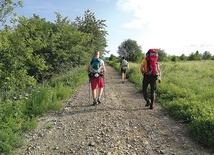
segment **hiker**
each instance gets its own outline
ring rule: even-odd
[[[154,108],[155,96],[155,91],[157,86],[156,83],[157,79],[159,84],[160,82],[161,84],[161,71],[157,61],[158,61],[158,54],[156,49],[150,49],[146,54],[146,58],[145,58],[142,60],[140,70],[143,76],[142,89],[143,94],[144,98],[146,101],[145,107],[150,107],[148,108],[152,109]],[[148,93],[148,87],[150,84],[150,96]]]
[[[103,92],[104,84],[104,75],[106,72],[106,70],[105,65],[103,60],[99,58],[100,54],[100,52],[95,50],[94,55],[89,64],[88,67],[87,72],[88,70],[91,85],[92,93],[93,101],[94,99],[93,104],[94,106],[101,103],[101,97]],[[97,96],[97,87],[98,89],[98,99]]]
[[[122,83],[124,83],[125,82],[127,69],[129,69],[129,65],[127,61],[123,55],[122,60],[120,64],[121,71],[122,77]]]

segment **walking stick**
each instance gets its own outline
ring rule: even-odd
[[[104,100],[106,103],[106,99],[105,88],[105,75],[104,78],[104,91],[103,89],[104,93]]]
[[[90,88],[91,90],[90,85],[90,77],[89,80],[89,105],[90,103],[90,99],[91,97]]]

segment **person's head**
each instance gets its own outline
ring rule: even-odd
[[[125,59],[124,55],[122,58],[123,59]]]
[[[96,57],[99,57],[100,53],[97,49],[94,53],[95,58]]]

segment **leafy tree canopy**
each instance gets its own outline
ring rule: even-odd
[[[129,61],[138,62],[141,60],[142,60],[143,56],[141,48],[137,43],[136,41],[129,39],[128,39],[123,42],[121,44],[118,48],[118,51],[119,57],[123,57],[123,56],[127,58]]]
[[[79,31],[80,29],[80,31],[91,35],[91,38],[90,43],[89,41],[87,45],[92,51],[90,52],[95,52],[93,51],[98,50],[102,53],[100,54],[104,54],[108,51],[105,50],[105,47],[107,47],[107,42],[106,37],[108,34],[106,30],[104,29],[107,27],[105,23],[106,20],[98,20],[95,18],[95,14],[93,13],[89,10],[88,10],[84,12],[84,17],[76,17],[75,21],[75,25],[76,23]]]
[[[167,54],[164,50],[160,49],[157,49],[158,53],[158,60],[161,61],[165,61],[163,60],[167,59]]]
[[[22,7],[23,5],[22,0],[17,1],[19,2],[15,2],[12,0],[1,0],[0,3],[0,26],[3,26],[4,25],[6,21],[8,16],[13,15],[15,16],[16,15],[14,11],[14,8],[18,7]]]

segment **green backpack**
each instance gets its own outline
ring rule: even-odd
[[[90,61],[91,67],[89,75],[91,77],[96,77],[103,76],[102,64],[101,59],[97,58],[92,58],[91,63]]]

